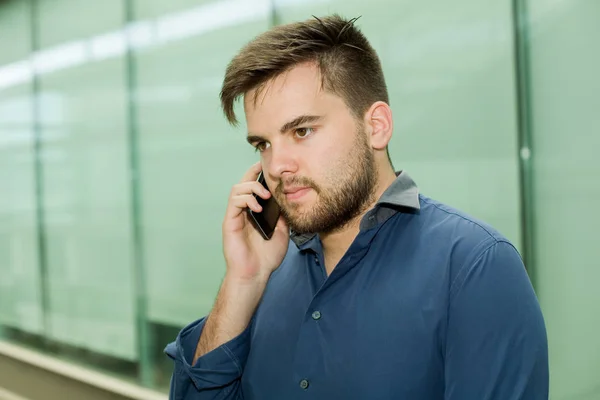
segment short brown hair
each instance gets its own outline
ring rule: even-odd
[[[323,18],[315,17],[306,21],[277,26],[258,36],[241,49],[227,67],[220,96],[223,110],[229,122],[233,125],[238,123],[234,110],[234,101],[249,91],[262,86],[268,81],[301,63],[308,62],[317,62],[322,78],[322,85],[324,89],[341,97],[357,119],[361,119],[370,106],[377,101],[383,101],[389,104],[388,94],[379,57],[366,38],[354,24],[358,18],[347,20],[336,14]]]

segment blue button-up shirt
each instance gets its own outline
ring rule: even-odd
[[[307,399],[323,400],[344,399],[387,400],[391,399],[502,400],[520,399],[535,400],[548,398],[548,355],[546,331],[540,307],[519,254],[510,242],[491,227],[456,210],[420,194],[409,176],[403,171],[361,221],[360,232],[331,274],[326,274],[319,235],[292,236],[285,260],[271,276],[264,295],[250,324],[242,334],[190,364],[204,324],[204,318],[189,324],[165,350],[175,363],[170,395],[172,400],[231,399],[284,400]]]

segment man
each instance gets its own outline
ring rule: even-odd
[[[243,95],[249,142],[260,154],[260,162],[250,168],[232,190],[222,228],[226,273],[210,315],[186,326],[165,351],[176,362],[171,384],[171,399],[324,399],[401,399],[496,400],[548,398],[548,362],[546,333],[542,313],[519,255],[509,241],[491,227],[419,193],[416,186],[406,172],[395,173],[386,150],[394,128],[380,60],[355,24],[336,15],[273,28],[246,45],[227,68],[221,95],[224,112],[231,123],[237,122],[232,103]],[[249,221],[246,210],[262,211],[253,194],[266,198],[273,195],[283,211],[272,238],[265,241]],[[271,194],[255,180],[262,169]]]

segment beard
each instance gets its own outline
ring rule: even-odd
[[[306,177],[294,177],[286,181],[286,185],[309,187],[313,189],[317,195],[316,203],[306,212],[299,211],[300,205],[287,203],[283,191],[283,183],[279,184],[275,192],[280,201],[281,213],[291,230],[297,234],[317,233],[326,234],[335,232],[345,227],[364,211],[371,204],[374,199],[377,177],[376,166],[374,156],[369,147],[363,132],[357,131],[352,151],[336,164],[334,168],[327,173],[327,187],[316,184],[313,180]]]

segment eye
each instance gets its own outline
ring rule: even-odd
[[[258,152],[262,152],[267,149],[270,145],[268,142],[258,142],[255,146],[255,150]]]
[[[295,133],[298,137],[303,138],[304,138],[311,135],[314,131],[314,129],[312,128],[297,128],[295,131]]]

